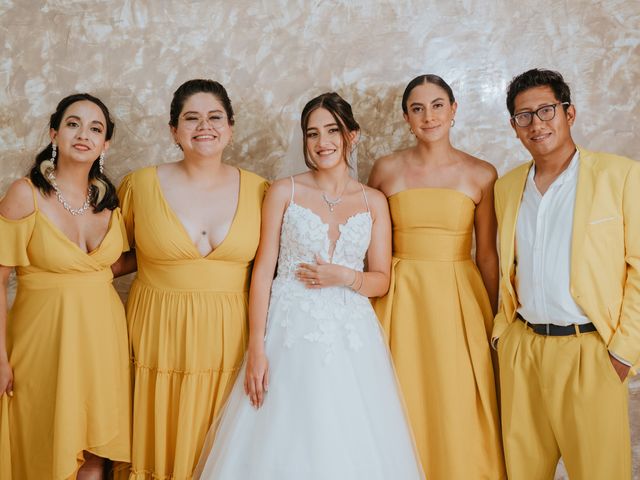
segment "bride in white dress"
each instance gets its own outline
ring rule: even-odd
[[[204,453],[195,477],[208,480],[268,479],[273,480],[411,480],[424,478],[407,423],[390,357],[368,297],[382,296],[388,289],[391,257],[391,227],[386,199],[381,193],[350,179],[347,152],[354,147],[360,129],[347,102],[335,93],[326,93],[308,102],[302,113],[305,162],[311,171],[275,182],[265,196],[260,244],[252,274],[249,305],[250,337],[246,361],[217,426],[211,450]]]

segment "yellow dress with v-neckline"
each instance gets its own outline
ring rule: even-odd
[[[236,212],[228,233],[222,243],[204,257],[200,254],[163,195],[155,167],[147,167],[126,176],[118,190],[129,238],[136,249],[138,272],[127,301],[127,316],[135,376],[132,463],[131,479],[168,478],[175,480],[191,479],[208,430],[224,402],[242,362],[248,337],[247,322],[248,287],[251,268],[259,241],[262,200],[268,184],[264,179],[248,171],[240,170],[240,187]]]
[[[123,305],[112,285],[111,265],[129,248],[119,208],[113,211],[104,238],[96,249],[87,254],[38,209],[34,191],[34,213],[20,220],[10,220],[0,216],[0,265],[16,267],[18,287],[16,297],[8,316],[7,329],[7,347],[14,376],[14,397],[2,396],[0,407],[0,478],[10,480],[40,478],[63,480],[75,478],[85,450],[115,461],[119,470],[127,468],[130,457],[131,389],[126,324]]]
[[[502,449],[494,375],[489,342],[493,317],[487,293],[471,253],[476,205],[472,199],[460,191],[442,188],[417,188],[402,191],[388,197],[393,229],[393,258],[390,289],[387,295],[375,301],[374,305],[387,337],[425,474],[427,479],[483,479],[500,480],[506,478]]]

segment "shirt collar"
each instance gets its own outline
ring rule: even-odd
[[[569,181],[576,181],[577,177],[579,162],[580,153],[577,148],[567,168],[554,180],[549,188],[556,185],[559,186]],[[531,183],[534,187],[535,185],[534,179],[535,173],[535,163],[533,163],[528,175],[527,179],[527,183]]]

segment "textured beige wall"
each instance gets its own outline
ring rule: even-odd
[[[99,95],[111,108],[118,127],[107,161],[107,171],[118,181],[127,171],[144,165],[178,159],[166,127],[171,93],[182,81],[199,76],[217,79],[227,86],[236,111],[235,144],[228,153],[229,161],[271,178],[302,168],[302,163],[285,165],[284,158],[303,103],[314,95],[333,88],[351,101],[364,133],[359,150],[359,176],[365,181],[374,158],[411,142],[398,105],[404,85],[417,73],[438,73],[451,83],[460,105],[452,138],[457,146],[492,162],[502,173],[527,157],[508,125],[503,93],[511,76],[537,66],[561,70],[572,87],[578,116],[573,136],[585,146],[639,158],[640,136],[640,2],[625,0],[592,1],[526,0],[515,2],[483,0],[397,0],[389,3],[360,0],[231,0],[225,1],[145,0],[0,0],[0,191],[26,171],[37,150],[46,144],[47,118],[62,95],[84,90]],[[640,390],[636,382],[633,409],[634,432],[640,437]],[[640,453],[640,439],[636,439],[636,459]]]

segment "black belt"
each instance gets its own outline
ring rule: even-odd
[[[576,326],[580,333],[584,333],[593,332],[597,330],[593,323],[582,324],[578,325],[560,326],[553,324],[532,324],[528,322],[518,313],[517,318],[521,321],[535,333],[540,335],[551,336],[563,336],[576,335]]]

